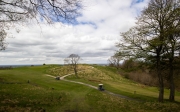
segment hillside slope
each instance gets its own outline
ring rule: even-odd
[[[128,80],[116,74],[115,69],[107,67],[94,65],[93,66],[87,65],[81,66],[81,72],[79,72],[79,78],[78,79],[73,76],[67,77],[67,79],[72,80],[84,82],[96,86],[100,83],[104,84],[106,90],[108,90],[118,94],[123,94],[137,99],[148,100],[144,102],[131,101],[99,91],[95,89],[82,85],[63,81],[52,78],[45,75],[49,73],[49,70],[56,68],[59,69],[67,69],[62,66],[51,66],[47,65],[45,66],[23,67],[5,70],[0,70],[0,111],[11,112],[28,112],[32,111],[47,112],[122,112],[128,112],[132,111],[134,112],[145,111],[149,112],[154,111],[164,112],[165,111],[171,111],[178,112],[180,108],[178,103],[171,103],[167,102],[163,104],[157,103],[156,100],[157,89],[152,87],[142,87],[138,84]],[[51,73],[51,75],[58,75],[55,73]],[[177,93],[177,98],[179,98],[179,93]],[[134,90],[136,90],[136,94],[134,94]],[[146,94],[147,91],[150,94]]]

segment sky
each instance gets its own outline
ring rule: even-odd
[[[72,54],[78,54],[81,58],[80,63],[97,64],[107,64],[108,57],[112,56],[117,49],[114,45],[121,39],[120,32],[125,32],[130,28],[135,25],[136,17],[141,14],[141,11],[146,7],[149,0],[84,0],[83,3],[84,8],[80,11],[82,15],[76,18],[78,24],[71,24],[59,23],[55,22],[54,25],[47,25],[42,23],[41,25],[33,24],[19,26],[20,32],[18,33],[12,28],[10,35],[13,35],[13,38],[7,38],[6,41],[8,44],[7,49],[3,51],[0,51],[0,65],[16,65],[23,64],[21,65],[29,64],[33,65],[34,64],[63,64],[65,58]]]

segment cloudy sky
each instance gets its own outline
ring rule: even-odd
[[[82,15],[76,19],[79,24],[73,25],[69,25],[61,23],[55,23],[53,26],[41,24],[40,26],[34,24],[26,26],[20,26],[20,32],[16,33],[15,31],[10,31],[14,38],[8,38],[5,40],[9,43],[7,49],[4,51],[0,51],[1,55],[0,56],[0,65],[6,65],[29,64],[44,64],[42,63],[51,64],[62,64],[65,57],[69,56],[71,54],[77,54],[82,57],[81,63],[107,63],[107,59],[112,56],[114,52],[117,48],[115,47],[115,43],[121,38],[119,34],[122,32],[126,31],[135,24],[136,18],[140,14],[142,9],[147,6],[148,0],[84,0],[83,4],[84,6],[83,10],[81,10]]]

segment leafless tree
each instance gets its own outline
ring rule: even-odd
[[[66,58],[64,59],[65,63],[66,63],[71,66],[74,71],[74,72],[77,78],[78,76],[78,64],[80,60],[81,59],[79,55],[75,54],[72,54],[70,55]]]
[[[5,45],[4,40],[7,36],[6,30],[7,30],[14,25],[19,23],[19,24],[30,21],[30,20],[34,19],[38,22],[36,23],[42,22],[53,23],[54,21],[58,22],[59,21],[67,22],[71,22],[75,17],[79,15],[78,10],[82,8],[81,4],[81,0],[0,0],[0,36],[2,44],[0,44],[1,50],[5,49]]]
[[[118,70],[120,66],[120,60],[121,62],[122,58],[120,55],[116,54],[115,54],[109,58],[108,61],[109,65],[112,66],[116,67]]]

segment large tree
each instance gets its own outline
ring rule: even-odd
[[[0,0],[0,39],[1,45],[0,43],[1,50],[5,48],[5,43],[4,41],[7,35],[7,30],[11,27],[18,23],[20,24],[24,22],[27,22],[33,19],[34,19],[38,22],[37,23],[44,21],[48,23],[52,23],[55,21],[64,21],[62,22],[68,21],[72,21],[78,14],[78,10],[81,9],[81,0]]]
[[[174,76],[174,72],[177,68],[179,61],[179,56],[178,56],[180,48],[180,15],[180,4],[177,0],[177,3],[172,5],[171,7],[170,7],[172,11],[170,13],[171,18],[167,21],[166,22],[167,26],[166,29],[166,35],[167,37],[165,41],[165,54],[163,56],[164,61],[168,60],[167,66],[166,67],[168,71],[168,78],[167,78],[169,82],[170,92],[169,99],[170,101],[174,101],[175,99],[175,93]]]
[[[132,28],[128,31],[122,34],[123,39],[125,43],[120,42],[118,45],[120,48],[129,49],[129,53],[137,58],[140,58],[147,61],[153,65],[153,66],[156,71],[158,77],[159,87],[159,96],[158,98],[160,102],[163,102],[164,96],[164,85],[163,76],[162,72],[164,68],[163,61],[164,61],[164,57],[167,53],[167,51],[171,51],[172,54],[172,50],[171,50],[167,47],[167,43],[169,46],[172,41],[170,41],[170,36],[171,38],[173,34],[174,35],[176,30],[180,28],[176,27],[179,23],[179,8],[180,8],[179,4],[179,0],[150,0],[150,1],[147,7],[143,10],[141,15],[137,18],[137,22],[135,27]],[[174,29],[177,29],[172,31],[172,27],[169,26],[173,26]],[[174,56],[175,55],[171,55],[171,57]],[[165,59],[169,59],[171,58],[167,58]]]

